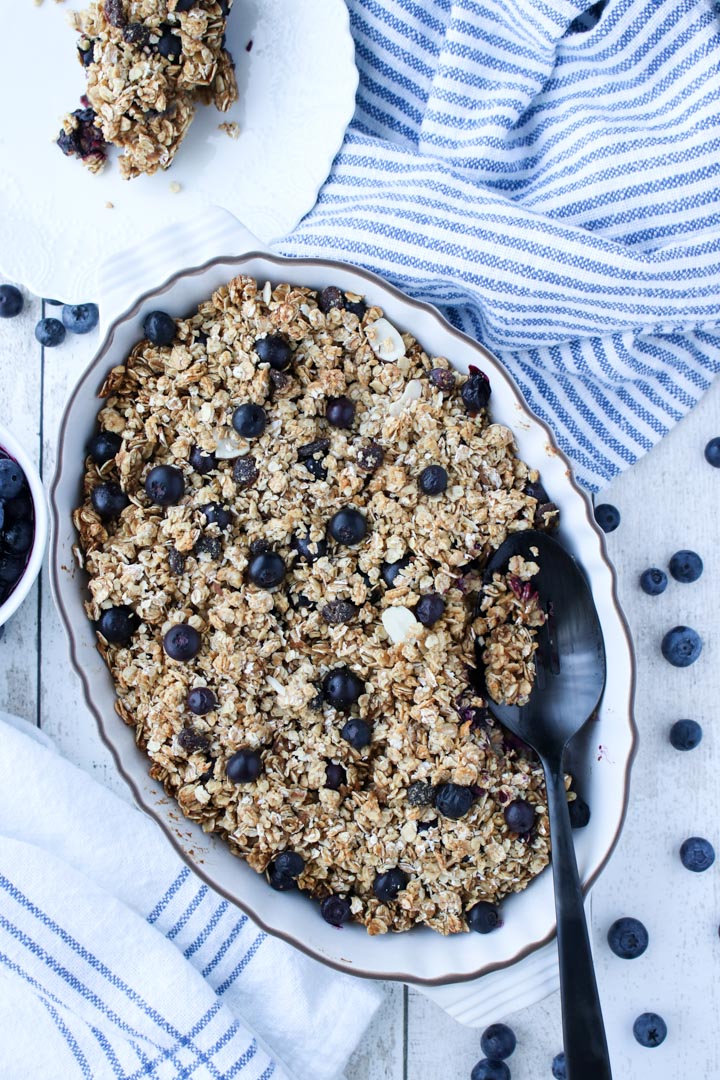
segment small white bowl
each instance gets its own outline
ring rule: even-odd
[[[39,573],[44,558],[48,535],[49,519],[46,496],[38,470],[22,446],[7,428],[0,424],[0,447],[20,465],[26,478],[33,504],[34,516],[34,537],[29,559],[21,577],[4,603],[0,604],[0,626],[4,625],[15,612],[26,597]]]

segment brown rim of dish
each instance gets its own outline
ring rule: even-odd
[[[280,268],[290,267],[320,272],[331,279],[336,268],[352,273],[372,287],[382,288],[400,301],[429,314],[438,322],[445,333],[470,346],[492,364],[496,375],[504,379],[530,417],[545,431],[551,450],[567,464],[567,480],[582,499],[587,522],[599,541],[601,558],[611,574],[613,605],[625,635],[631,665],[628,702],[628,720],[632,741],[623,779],[623,806],[617,830],[601,862],[582,884],[583,895],[587,893],[609,861],[620,837],[628,809],[630,772],[637,751],[638,733],[633,711],[636,680],[636,660],[628,625],[618,599],[616,572],[608,556],[604,535],[595,521],[589,498],[576,482],[569,462],[558,446],[554,434],[545,422],[532,411],[514,379],[497,358],[479,343],[451,325],[433,305],[412,298],[371,271],[338,261],[315,258],[289,258],[252,250],[240,256],[217,256],[200,265],[175,272],[159,287],[146,291],[111,323],[100,348],[84,371],[81,379],[105,357],[111,348],[117,327],[136,315],[147,300],[165,294],[180,278],[198,276],[221,264],[237,267],[240,273],[244,264],[257,258]],[[89,683],[78,657],[78,648],[71,621],[63,604],[59,582],[58,538],[60,515],[55,497],[62,473],[66,430],[69,413],[78,392],[79,378],[65,407],[58,435],[58,456],[51,492],[51,555],[50,577],[54,595],[68,637],[71,661],[82,682],[84,698],[95,718],[101,739],[110,752],[121,775],[130,788],[136,801],[159,825],[183,861],[204,883],[243,911],[262,929],[333,969],[364,978],[429,986],[438,986],[471,981],[491,972],[510,967],[551,941],[555,935],[556,925],[547,935],[530,943],[508,960],[484,965],[471,973],[451,973],[435,978],[425,978],[405,973],[378,973],[361,970],[349,963],[331,960],[291,935],[268,926],[251,907],[218,885],[184,850],[170,829],[159,816],[124,768],[112,738],[107,734],[102,714],[95,705]]]

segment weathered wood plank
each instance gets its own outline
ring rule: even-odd
[[[347,1080],[407,1080],[412,1074],[406,1072],[404,1059],[406,999],[406,993],[402,985],[388,984],[386,999],[368,1030],[361,1046],[351,1058],[345,1073]],[[417,1074],[419,1080],[421,1075],[429,1080],[429,1074]]]

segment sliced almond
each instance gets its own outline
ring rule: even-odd
[[[415,630],[421,625],[415,617],[412,611],[404,606],[398,605],[386,609],[381,616],[382,622],[390,640],[395,644],[401,643]]]
[[[422,395],[422,385],[419,380],[413,379],[407,383],[401,397],[391,404],[388,409],[389,415],[396,417],[400,415],[412,402],[420,399]]]
[[[388,362],[393,362],[406,355],[405,344],[399,331],[385,318],[379,318],[364,329],[369,343],[374,353],[382,360]]]
[[[242,456],[246,453],[246,449],[238,444],[235,440],[225,437],[221,437],[216,440],[215,456],[219,459],[232,459]]]

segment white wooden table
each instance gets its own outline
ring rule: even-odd
[[[709,438],[720,434],[720,385],[715,384],[696,409],[661,445],[601,494],[600,501],[615,502],[622,514],[621,526],[607,540],[619,574],[621,598],[636,642],[638,669],[636,716],[642,742],[633,772],[630,808],[620,845],[593,892],[592,926],[597,968],[616,1080],[708,1080],[720,1077],[720,861],[705,874],[691,874],[679,864],[678,846],[689,835],[706,836],[720,853],[720,719],[717,715],[720,696],[720,514],[720,471],[706,464],[702,451]],[[44,727],[69,758],[127,797],[82,699],[79,684],[68,663],[64,637],[45,571],[0,641],[0,706]],[[70,337],[60,348],[41,350],[32,332],[43,311],[41,301],[26,295],[25,312],[15,320],[0,320],[0,397],[4,420],[40,464],[46,484],[53,478],[57,428],[69,390],[94,351],[98,336]],[[467,1080],[480,1052],[480,1032],[460,1026],[414,989],[389,985],[386,1002],[348,1067],[348,1080]],[[551,1076],[551,1060],[562,1046],[558,996],[511,1016],[519,1045],[510,1062],[513,1080],[542,1080]],[[638,574],[649,565],[666,566],[671,554],[679,548],[694,548],[706,562],[703,577],[691,586],[672,582],[662,597],[648,598],[637,587]],[[702,657],[692,668],[675,670],[662,659],[658,645],[665,630],[681,622],[695,627],[705,640]],[[636,961],[621,961],[610,952],[605,939],[608,926],[620,915],[636,915],[649,928],[650,948]],[[651,1051],[637,1046],[631,1032],[633,1019],[644,1010],[660,1012],[670,1030],[664,1046]],[[666,734],[673,720],[691,716],[704,726],[704,739],[697,750],[681,754],[670,747]],[[45,305],[48,316],[60,312]]]

